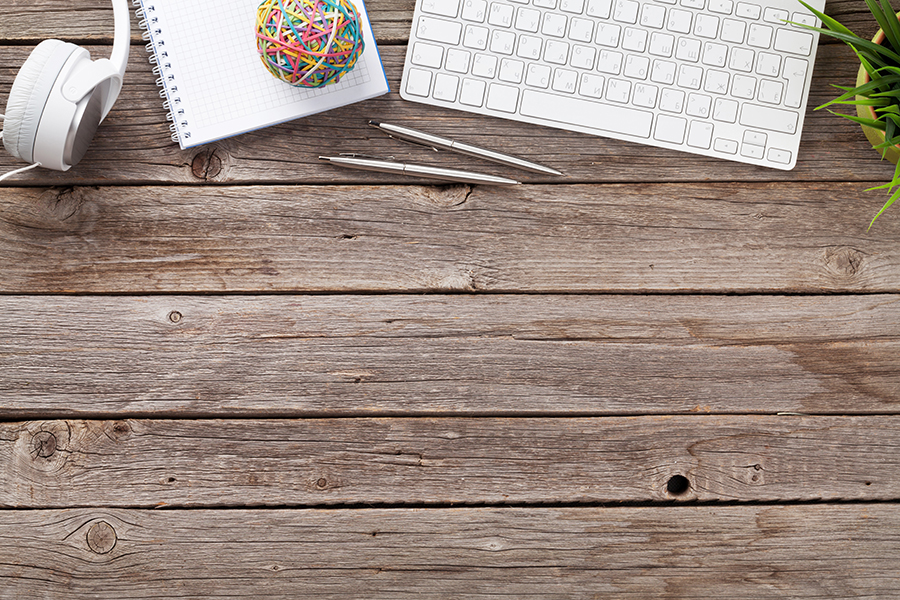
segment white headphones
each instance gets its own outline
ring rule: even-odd
[[[127,0],[113,0],[115,35],[110,58],[92,61],[87,50],[73,44],[53,39],[43,41],[33,51],[16,76],[8,98],[2,134],[3,145],[10,154],[34,165],[61,171],[65,171],[79,162],[84,155],[99,125],[109,112],[120,92],[130,49],[130,22]]]

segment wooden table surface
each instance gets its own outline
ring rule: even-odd
[[[67,173],[31,170],[0,188],[0,599],[146,598],[897,598],[900,573],[900,207],[865,229],[886,195],[863,190],[889,180],[893,166],[879,160],[855,125],[822,111],[808,113],[797,168],[783,172],[408,103],[397,94],[412,11],[412,0],[368,1],[392,93],[376,99],[188,151],[174,146],[136,26],[125,89],[83,162]],[[77,41],[104,57],[111,46],[112,12],[106,0],[5,0],[0,8],[0,107],[31,48],[47,36]],[[522,177],[527,184],[513,189],[443,184],[318,164],[316,155],[351,151]],[[566,174],[547,178],[396,142],[366,127],[367,118],[402,123],[544,162]],[[851,84],[858,64],[846,47],[823,39],[813,77],[812,107],[834,96],[830,84]],[[875,33],[862,0],[829,1],[828,12],[865,35]],[[0,174],[23,165],[3,153]]]

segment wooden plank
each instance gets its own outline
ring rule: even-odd
[[[900,346],[900,302],[897,296],[797,297],[458,295],[421,297],[378,295],[374,296],[120,297],[0,297],[0,417],[7,419],[141,415],[173,416],[494,415],[592,415],[666,413],[897,413],[900,387],[897,357]]]
[[[503,418],[458,419],[190,420],[48,421],[0,424],[0,458],[9,467],[0,474],[0,506],[19,508],[91,507],[179,507],[352,505],[657,502],[675,500],[734,501],[900,500],[900,417],[694,416],[507,420]]]
[[[64,9],[51,0],[4,0],[0,10],[0,42],[23,41],[37,41],[48,38],[68,37],[74,39],[111,43],[113,29],[112,9],[109,0],[78,0],[67,3]],[[370,0],[366,5],[378,43],[402,43],[408,40],[414,6],[413,0]],[[838,19],[852,30],[868,38],[873,36],[878,27],[861,0],[828,0],[825,9],[826,13]],[[132,39],[134,43],[141,43],[137,20],[132,15]]]
[[[0,7],[0,42],[30,42],[35,43],[48,38],[58,38],[111,44],[113,37],[113,10],[109,0],[79,0],[68,2],[63,6],[51,0],[5,0]],[[365,3],[378,43],[387,44],[408,41],[414,5],[412,0],[378,0]],[[143,47],[138,21],[132,8],[131,19],[132,23],[131,38],[133,44]],[[129,9],[133,3],[129,0]]]
[[[514,189],[485,186],[418,187],[282,186],[226,187],[0,188],[0,258],[5,266],[0,288],[5,293],[87,292],[92,293],[287,291],[363,292],[367,291],[696,292],[758,293],[897,292],[900,278],[896,239],[900,236],[900,219],[885,218],[866,234],[870,213],[856,197],[858,184],[813,183],[800,187],[787,184],[623,185],[520,186]]]
[[[393,92],[377,99],[181,152],[170,140],[167,123],[144,49],[134,48],[123,94],[103,126],[84,161],[66,173],[35,169],[19,176],[4,185],[106,185],[114,183],[334,183],[420,183],[428,181],[399,176],[343,169],[317,161],[322,153],[356,152],[506,175],[528,182],[560,183],[587,182],[788,181],[798,182],[843,180],[861,182],[846,192],[860,201],[853,211],[865,225],[886,200],[882,192],[862,193],[870,183],[889,180],[894,170],[874,152],[856,125],[824,111],[808,111],[797,168],[791,171],[779,171],[640,145],[406,102],[398,94],[405,46],[384,47],[381,53]],[[566,173],[565,177],[550,177],[516,170],[451,153],[436,154],[426,149],[393,140],[367,127],[367,119],[398,122],[546,163]],[[840,45],[823,46],[816,66],[810,103],[814,107],[834,97],[833,84],[852,84],[857,68],[851,52]],[[31,49],[27,47],[7,47],[0,56],[0,106],[4,105],[15,74]],[[0,151],[0,174],[23,165]],[[94,47],[95,55],[103,55],[107,49]]]
[[[399,510],[326,510],[130,511],[122,510],[0,511],[0,586],[7,598],[30,599],[212,598],[433,599],[482,599],[503,597],[557,599],[598,597],[679,599],[894,598],[900,582],[898,574],[900,515],[896,505],[805,506],[562,508]]]

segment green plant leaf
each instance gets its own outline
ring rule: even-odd
[[[900,189],[891,195],[889,199],[878,212],[873,218],[867,228],[867,231],[871,229],[876,220],[900,197]]]
[[[882,120],[878,120],[860,117],[856,115],[847,114],[830,111],[834,114],[838,115],[856,123],[880,130],[885,131],[887,126],[886,122]]]
[[[898,24],[897,18],[894,15],[893,10],[890,10],[890,14],[886,14],[881,5],[877,0],[865,0],[868,7],[884,34],[886,39],[890,44],[892,48],[900,48],[900,35],[897,34]]]
[[[900,40],[900,23],[893,8],[891,6],[889,0],[880,0],[883,13],[885,16],[888,27],[885,31],[885,34],[888,40],[891,40],[892,47],[895,49],[900,49],[900,46],[897,45],[894,40]],[[888,35],[888,31],[890,31],[890,35]]]
[[[829,30],[857,37],[853,32],[831,17],[826,15],[822,12],[814,8],[802,0],[798,0],[802,5],[819,19]],[[820,28],[802,24],[797,24],[806,28],[820,31],[824,31]]]

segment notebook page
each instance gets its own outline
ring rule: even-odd
[[[275,78],[264,68],[256,46],[256,15],[260,0],[142,0],[152,46],[161,69],[160,74],[181,147],[186,148],[331,109],[386,93],[388,86],[363,0],[352,0],[361,18],[365,49],[353,69],[338,82],[314,89],[296,88]]]

